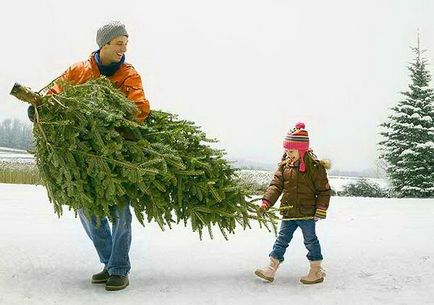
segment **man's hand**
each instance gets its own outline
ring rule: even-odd
[[[130,130],[126,128],[122,127],[119,127],[116,129],[118,132],[124,139],[132,141],[137,140],[137,139],[133,132]]]

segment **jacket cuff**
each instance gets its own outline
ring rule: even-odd
[[[315,213],[315,217],[322,219],[325,219],[326,217],[326,209],[322,208],[317,208]]]

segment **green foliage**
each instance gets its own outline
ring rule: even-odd
[[[361,179],[356,182],[343,186],[343,191],[338,193],[340,196],[359,197],[388,197],[388,191],[382,188],[376,183],[370,182],[366,179]]]
[[[234,233],[237,223],[245,229],[250,226],[249,219],[257,219],[261,225],[270,222],[275,230],[276,218],[271,212],[263,218],[258,217],[256,202],[245,200],[253,195],[245,188],[236,184],[234,171],[224,158],[224,152],[210,147],[208,143],[213,142],[192,122],[178,119],[176,115],[154,110],[143,125],[135,119],[136,107],[104,77],[79,85],[64,84],[64,90],[59,96],[45,96],[43,102],[36,110],[37,123],[34,128],[36,148],[37,165],[56,212],[60,217],[64,206],[74,210],[82,209],[88,216],[93,215],[99,219],[106,216],[112,218],[110,206],[130,202],[140,223],[155,221],[162,228],[181,222],[186,225],[190,221],[193,231],[197,231],[201,238],[204,228],[211,232],[211,226],[218,225],[224,237],[229,233]]]

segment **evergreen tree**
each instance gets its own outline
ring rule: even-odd
[[[388,197],[388,190],[384,189],[376,183],[370,181],[365,178],[361,178],[356,182],[348,184],[343,186],[343,191],[338,193],[340,196],[359,197]]]
[[[420,50],[419,37],[416,49],[412,48],[416,56],[415,60],[409,67],[411,81],[408,91],[402,92],[404,99],[399,102],[397,106],[392,108],[393,113],[386,122],[381,125],[385,129],[381,133],[386,139],[379,143],[382,151],[381,158],[387,162],[386,171],[389,176],[393,193],[400,197],[430,197],[434,196],[434,100],[434,92],[429,86],[431,78],[430,72],[426,69],[427,61],[422,56],[424,50]]]

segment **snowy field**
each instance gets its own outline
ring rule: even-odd
[[[28,153],[27,151],[15,149],[10,148],[0,147],[0,162],[15,163],[35,164],[35,159],[33,155]]]
[[[125,290],[117,292],[106,292],[103,285],[91,285],[90,275],[101,270],[96,253],[79,222],[70,211],[59,219],[54,215],[45,191],[41,186],[0,184],[0,305],[49,304],[312,304],[434,304],[434,200],[399,199],[374,199],[333,197],[328,218],[318,224],[318,233],[322,246],[327,277],[322,285],[304,286],[297,280],[309,270],[300,231],[296,232],[294,239],[287,252],[286,259],[273,283],[264,283],[253,275],[255,269],[267,262],[267,256],[275,239],[274,235],[256,227],[251,230],[237,232],[226,242],[215,229],[215,241],[206,237],[204,241],[200,241],[196,233],[182,226],[163,232],[153,223],[143,228],[134,220],[132,247],[131,251],[132,271],[130,275],[130,286]]]
[[[250,170],[244,169],[239,171],[239,175],[242,180],[253,182],[260,185],[267,186],[270,182],[273,177],[274,173],[273,171],[259,170]],[[358,177],[334,176],[328,176],[330,185],[333,190],[338,191],[342,191],[344,186],[351,183],[355,183],[362,178]],[[387,188],[388,186],[386,179],[374,178],[366,178],[370,183],[374,183],[378,184],[381,188]]]
[[[35,164],[35,160],[34,156],[26,151],[22,150],[0,147],[0,166],[4,164],[20,166],[20,165],[27,166]],[[242,180],[248,182],[265,187],[268,185],[273,177],[274,171],[260,170],[252,170],[244,169],[239,171],[239,175]],[[334,176],[329,176],[329,181],[333,190],[338,191],[342,191],[344,185],[357,182],[360,178],[356,177]],[[376,183],[383,188],[387,188],[387,182],[383,179],[371,178],[367,178],[368,181],[372,183]]]

